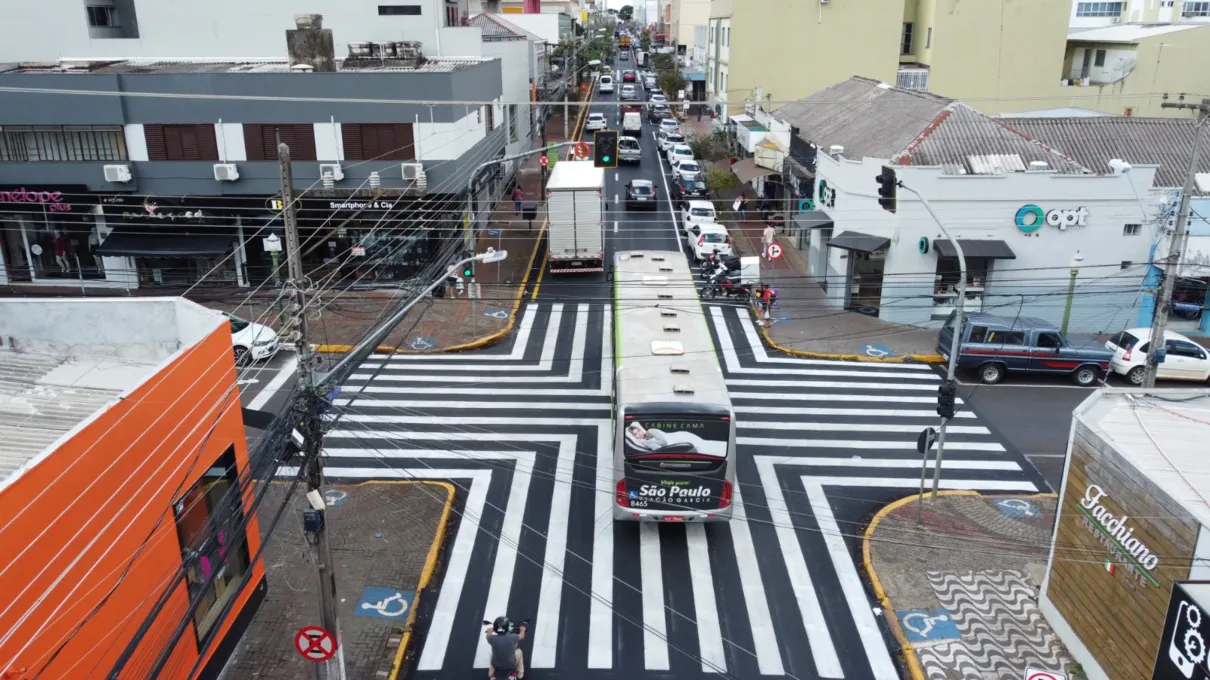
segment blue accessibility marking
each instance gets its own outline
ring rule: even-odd
[[[948,610],[941,608],[931,609],[905,610],[896,611],[896,615],[909,642],[914,643],[961,639],[961,634],[957,628]]]
[[[335,489],[329,489],[324,492],[324,501],[326,506],[330,508],[337,508],[344,504],[348,499],[348,493],[344,491]]]
[[[777,317],[768,319],[770,325],[772,325],[781,322],[785,322],[789,320],[789,317]]]
[[[1035,504],[1025,499],[1014,498],[998,500],[995,504],[996,508],[1003,514],[1008,517],[1020,519],[1025,518],[1038,518],[1042,516],[1041,512]]]
[[[889,357],[894,355],[888,345],[882,344],[867,344],[863,346],[863,352],[866,356],[875,357]]]
[[[408,346],[411,350],[426,350],[435,348],[437,343],[431,338],[419,336],[411,339]]]
[[[399,621],[405,620],[414,600],[414,593],[410,591],[403,591],[395,589],[370,586],[364,589],[355,611],[355,615]]]
[[[500,236],[501,232],[501,230],[497,229],[488,229],[487,232],[489,236]]]
[[[505,319],[509,318],[510,314],[507,310],[499,309],[485,309],[483,313],[486,317],[501,319]]]

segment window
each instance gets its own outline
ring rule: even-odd
[[[1203,359],[1207,356],[1200,346],[1189,342],[1174,339],[1170,339],[1165,342],[1168,354],[1187,357],[1197,359]]]
[[[912,53],[913,43],[913,23],[908,22],[903,24],[901,54],[907,55]]]
[[[342,139],[347,160],[389,160],[410,161],[415,159],[414,137],[412,124],[357,124],[347,123],[342,125]]]
[[[237,586],[249,567],[250,560],[243,525],[243,495],[235,463],[234,447],[229,447],[185,494],[172,505],[181,548],[185,578],[191,600],[201,600],[194,617],[195,630],[199,643],[209,636],[228,602],[238,594]]]
[[[446,26],[456,26],[460,25],[458,10],[458,6],[451,6],[447,5],[445,8],[446,17],[445,15]]]
[[[317,161],[314,128],[311,124],[243,124],[243,130],[247,160],[252,161],[276,161],[278,140],[289,147],[291,159],[295,161]]]
[[[933,28],[928,26],[926,34],[926,42],[925,49],[931,48],[932,37],[933,33]]]
[[[986,342],[987,336],[987,327],[981,326],[973,326],[971,330],[968,342],[979,344]]]
[[[728,48],[729,44],[729,27],[725,27],[723,30],[723,46]]]
[[[1183,17],[1210,17],[1210,1],[1196,1],[1186,0],[1183,5],[1181,13]]]
[[[1025,345],[1025,333],[1022,331],[1005,331],[996,333],[989,337],[988,341],[1006,345]]]
[[[1058,333],[1052,332],[1039,333],[1036,344],[1037,348],[1056,349],[1063,347],[1063,342],[1061,337]]]
[[[1076,17],[1117,17],[1121,15],[1125,3],[1121,1],[1114,2],[1077,2]]]
[[[1094,63],[1094,67],[1104,67],[1106,59],[1106,50],[1102,49],[1095,50]]]
[[[149,161],[216,161],[220,160],[214,124],[178,125],[145,125],[144,129]]]
[[[495,129],[494,112],[494,104],[489,104],[484,107],[486,114],[486,131],[489,132]]]
[[[422,14],[420,5],[378,5],[378,14],[381,16],[418,16]]]
[[[89,26],[100,28],[116,28],[120,26],[118,13],[116,8],[112,6],[106,6],[90,5],[86,7]]]
[[[510,104],[508,108],[508,122],[509,138],[510,142],[517,142],[518,140],[517,126],[518,106],[515,104]]]
[[[715,36],[714,33],[715,29],[712,25],[709,30],[709,43],[713,44],[715,40]]]
[[[0,138],[0,161],[11,162],[55,161],[128,161],[124,135],[121,126],[38,126],[28,127],[4,126]]]
[[[1141,224],[1125,224],[1123,231],[1123,235],[1128,236],[1138,236],[1141,232]]]
[[[1122,261],[1120,266],[1120,270],[1125,271],[1130,269],[1134,266],[1132,261]]]

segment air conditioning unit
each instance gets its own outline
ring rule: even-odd
[[[214,177],[216,181],[235,181],[239,179],[238,167],[234,164],[214,164],[213,169]]]
[[[1121,23],[1121,16],[1111,17],[1111,23],[1116,24]]]
[[[103,170],[105,181],[113,183],[125,183],[132,181],[132,174],[129,165],[104,165]]]
[[[403,179],[418,182],[422,182],[426,180],[423,164],[419,162],[402,163],[402,175]]]
[[[343,170],[341,165],[337,163],[331,164],[320,164],[319,167],[321,178],[326,175],[330,174],[333,180],[338,182],[343,180],[344,178]]]

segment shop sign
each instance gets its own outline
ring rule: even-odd
[[[1157,587],[1160,583],[1151,574],[1158,566],[1158,557],[1138,538],[1133,535],[1135,528],[1129,524],[1129,516],[1125,514],[1115,515],[1101,502],[1108,495],[1099,485],[1089,484],[1079,504],[1082,512],[1098,534],[1107,540],[1112,554],[1123,557],[1144,570],[1143,575]],[[1106,569],[1112,574],[1116,565],[1111,561],[1106,563]]]
[[[0,204],[10,203],[15,204],[26,204],[42,206],[48,212],[69,212],[73,209],[70,203],[65,202],[62,192],[58,191],[29,191],[23,187],[14,190],[0,191]]]
[[[1210,612],[1205,609],[1204,602],[1199,602],[1195,594],[1205,589],[1205,583],[1176,583],[1173,588],[1151,680],[1207,680],[1210,676],[1207,670],[1207,640],[1210,636]]]
[[[389,210],[393,205],[394,201],[330,201],[328,210],[339,211],[379,210]]]
[[[206,214],[201,210],[161,209],[157,203],[149,201],[142,204],[142,211],[123,211],[120,216],[125,219],[144,218],[165,219],[169,220],[186,219],[195,219],[204,218]]]
[[[1044,211],[1038,205],[1028,204],[1018,210],[1015,217],[1015,224],[1020,231],[1027,234],[1037,231],[1044,223],[1060,230],[1065,230],[1071,227],[1087,227],[1088,210],[1083,206],[1074,210],[1058,210]]]
[[[832,188],[826,180],[821,179],[819,182],[819,203],[826,208],[835,208],[836,190]]]

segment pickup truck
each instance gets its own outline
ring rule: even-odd
[[[982,383],[997,384],[1010,372],[1068,376],[1077,386],[1088,387],[1105,380],[1113,353],[1091,339],[1068,338],[1053,324],[1041,319],[1028,317],[1004,317],[981,312],[964,315],[957,365],[957,370],[974,372]],[[938,334],[937,350],[948,362],[953,338],[955,315],[953,311]]]

